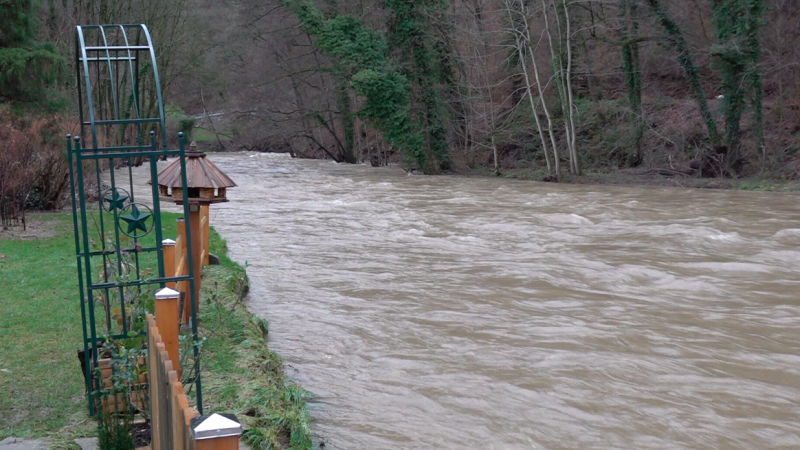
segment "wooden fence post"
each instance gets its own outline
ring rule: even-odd
[[[215,413],[208,416],[204,416],[195,418],[191,421],[192,436],[195,441],[195,450],[238,450],[239,446],[239,437],[242,432],[242,427],[235,415],[229,414],[219,414]]]
[[[179,336],[180,319],[178,313],[178,299],[181,297],[179,292],[169,288],[164,288],[155,293],[155,320],[170,360],[174,362],[175,369],[180,377],[180,364],[179,349],[180,345]]]
[[[162,242],[164,266],[165,272],[165,277],[174,277],[176,268],[175,251],[176,241],[169,239],[164,239]],[[176,289],[176,285],[175,281],[170,283],[166,283],[166,286],[172,289]]]

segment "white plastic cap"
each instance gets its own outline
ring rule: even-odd
[[[180,292],[167,287],[166,287],[154,293],[156,300],[171,299],[176,299],[180,297]]]
[[[192,434],[196,440],[236,436],[242,435],[242,427],[235,415],[229,414],[222,415],[215,413],[209,416],[199,417],[192,420]]]

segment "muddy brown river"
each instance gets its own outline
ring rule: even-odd
[[[248,306],[271,321],[270,344],[285,359],[292,376],[316,395],[311,404],[314,434],[331,449],[800,449],[800,198],[794,195],[659,188],[565,185],[481,178],[408,176],[401,169],[338,165],[327,161],[293,160],[281,155],[239,153],[210,155],[240,186],[229,191],[230,203],[212,206],[212,223],[228,241],[233,259],[248,264],[252,286]]]

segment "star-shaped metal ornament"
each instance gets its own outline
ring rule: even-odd
[[[146,222],[152,214],[145,212],[140,212],[136,205],[134,203],[131,207],[131,212],[128,214],[119,217],[123,220],[128,224],[127,234],[134,233],[137,229],[143,231],[141,232],[147,233]]]
[[[116,209],[121,209],[125,206],[125,202],[129,197],[126,195],[122,195],[115,189],[111,191],[111,195],[104,197],[104,201],[109,204],[108,209],[112,211]]]

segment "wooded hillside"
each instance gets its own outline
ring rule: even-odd
[[[0,30],[0,101],[34,101],[47,84],[70,100],[73,28],[76,23],[147,23],[154,37],[174,128],[194,129],[196,138],[228,150],[287,151],[302,157],[327,157],[342,162],[371,161],[377,165],[392,157],[430,174],[452,170],[529,168],[553,179],[587,170],[652,169],[716,176],[757,175],[796,179],[800,171],[797,159],[800,107],[797,72],[800,35],[800,5],[790,0],[362,0],[171,1],[95,0],[34,1],[14,0]],[[22,77],[21,63],[45,78]]]

